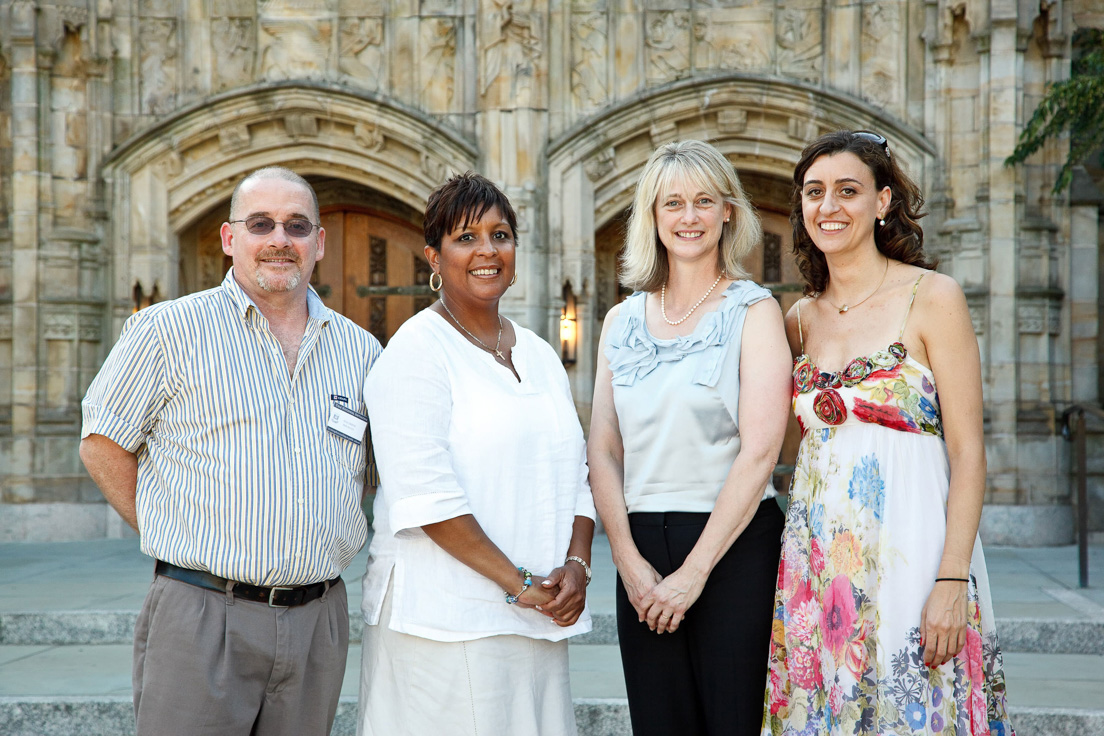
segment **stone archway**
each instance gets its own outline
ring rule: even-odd
[[[249,88],[213,98],[189,108],[128,140],[111,155],[103,169],[107,201],[112,202],[108,241],[113,265],[113,331],[116,335],[131,310],[135,284],[148,292],[156,286],[164,299],[182,294],[179,234],[202,220],[228,199],[236,183],[250,171],[268,165],[283,165],[307,177],[333,178],[371,189],[420,213],[429,194],[451,172],[476,168],[477,152],[473,142],[420,113],[334,87],[287,84]]]
[[[564,283],[571,283],[576,293],[577,361],[570,371],[575,400],[585,421],[588,417],[596,361],[594,336],[600,332],[603,314],[598,314],[596,238],[630,206],[639,172],[657,146],[670,141],[691,138],[709,141],[731,160],[744,179],[750,195],[761,206],[770,200],[771,230],[784,229],[781,219],[788,210],[788,182],[804,144],[821,133],[836,129],[877,129],[892,139],[893,152],[926,190],[936,153],[930,143],[907,125],[863,101],[806,84],[736,75],[726,75],[672,84],[644,97],[610,108],[576,124],[549,145],[549,239],[553,263],[559,262],[560,270],[550,269],[548,294],[560,294]],[[547,317],[550,328],[558,321],[561,305],[551,302]]]

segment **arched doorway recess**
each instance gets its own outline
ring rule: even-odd
[[[609,247],[631,202],[640,171],[657,146],[670,141],[693,138],[711,142],[734,164],[762,217],[768,238],[747,265],[755,276],[773,285],[785,309],[796,298],[788,222],[790,177],[804,145],[819,134],[836,129],[877,129],[891,138],[894,154],[925,187],[932,174],[935,150],[925,138],[904,123],[867,103],[807,84],[743,75],[726,75],[675,83],[645,96],[605,109],[567,130],[549,145],[549,244],[560,270],[550,269],[548,293],[561,294],[564,283],[571,283],[576,294],[577,361],[570,371],[574,395],[585,424],[589,418],[598,336],[604,315],[597,308],[609,305]],[[549,304],[549,327],[559,321],[561,304]]]
[[[424,114],[335,87],[282,84],[245,89],[206,100],[129,139],[105,163],[106,200],[112,204],[108,236],[114,266],[112,318],[115,335],[132,309],[132,288],[140,283],[147,292],[155,284],[164,298],[173,298],[211,276],[185,264],[188,254],[210,246],[206,231],[214,220],[222,221],[233,187],[247,172],[269,165],[283,165],[314,181],[329,184],[337,191],[359,192],[334,199],[325,213],[331,227],[343,229],[359,215],[376,218],[375,229],[390,227],[383,240],[412,252],[426,197],[451,172],[475,168],[478,156],[473,142]],[[365,318],[371,320],[372,299],[383,299],[382,324],[390,325],[404,298],[413,308],[417,293],[390,294],[379,291],[390,287],[390,274],[383,283],[351,284],[367,288]],[[412,272],[408,286],[417,286],[417,265],[411,260],[403,266]],[[342,300],[350,299],[348,276],[342,273]],[[408,260],[395,254],[387,264]],[[332,281],[334,274],[325,272],[318,276]],[[372,279],[370,264],[364,277]],[[363,231],[370,248],[370,233]]]
[[[432,302],[428,281],[429,268],[423,253],[422,213],[394,198],[346,180],[311,175],[307,177],[319,198],[321,222],[326,231],[326,255],[316,267],[311,282],[327,306],[345,315],[378,337],[384,344],[405,320]],[[176,235],[179,245],[179,288],[181,294],[207,289],[221,283],[231,259],[222,252],[219,230],[228,215],[229,201],[225,199]]]

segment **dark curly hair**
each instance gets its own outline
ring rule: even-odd
[[[823,135],[806,146],[794,171],[790,219],[793,232],[793,247],[798,268],[804,280],[804,295],[822,294],[829,281],[829,272],[825,257],[813,242],[805,226],[802,208],[802,193],[805,175],[814,162],[822,156],[849,152],[854,154],[873,172],[876,188],[891,187],[891,202],[884,218],[886,224],[874,228],[875,245],[884,255],[908,264],[930,269],[937,263],[923,252],[923,232],[918,222],[926,213],[921,212],[924,200],[919,188],[904,172],[889,152],[889,145],[882,136],[859,131],[839,131]]]

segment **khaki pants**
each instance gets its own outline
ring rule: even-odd
[[[296,608],[274,608],[157,575],[152,583],[136,625],[134,656],[134,700],[138,736],[249,736],[328,736],[335,715],[346,664],[348,645],[348,606],[345,585],[339,581],[323,597]]]

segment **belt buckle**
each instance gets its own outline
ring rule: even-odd
[[[288,606],[278,605],[273,602],[273,596],[278,590],[291,591],[295,589],[291,587],[272,586],[270,590],[268,598],[268,603],[269,607],[290,607]]]

